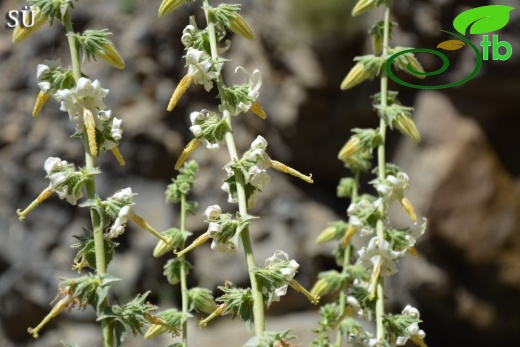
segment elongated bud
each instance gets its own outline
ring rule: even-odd
[[[343,146],[338,155],[338,159],[342,160],[343,161],[347,161],[350,157],[361,149],[359,145],[361,140],[357,137],[353,137]]]
[[[355,234],[357,232],[357,228],[351,225],[349,225],[345,234],[342,240],[341,244],[341,248],[345,248],[350,242],[352,238]]]
[[[218,306],[216,310],[207,317],[199,322],[198,324],[199,328],[203,328],[206,327],[208,322],[221,315],[225,310],[227,306],[226,304],[222,304]]]
[[[371,9],[375,6],[375,0],[359,0],[354,7],[352,11],[352,16],[357,16]]]
[[[96,128],[95,121],[94,117],[92,113],[89,109],[85,108],[83,114],[83,120],[85,125],[87,136],[90,153],[94,157],[98,155],[98,151],[96,139]]]
[[[313,295],[318,297],[322,297],[330,292],[328,282],[325,278],[320,278],[314,285],[310,292]]]
[[[184,76],[173,93],[168,105],[167,108],[168,111],[172,111],[182,96],[187,90],[189,88],[193,81],[193,76],[189,75]]]
[[[418,255],[418,253],[415,247],[411,246],[413,247],[408,248],[407,251],[410,254],[414,257],[417,257]]]
[[[296,170],[284,164],[277,161],[272,160],[271,163],[272,168],[279,171],[286,173],[301,179],[308,183],[313,183],[312,177],[310,175],[308,176],[304,175]]]
[[[184,0],[163,0],[163,1],[160,6],[158,12],[159,17],[162,17],[167,14],[171,12],[181,6],[184,2]]]
[[[229,19],[229,29],[235,33],[240,35],[244,37],[249,40],[254,40],[254,34],[252,30],[245,20],[238,14],[233,15],[235,16],[230,16]]]
[[[411,118],[405,115],[400,115],[394,123],[393,126],[399,130],[402,133],[410,138],[417,143],[421,142],[421,137],[415,125],[415,124]]]
[[[40,29],[47,21],[47,17],[40,12],[39,8],[34,15],[34,25],[31,27],[27,27],[19,25],[14,28],[12,39],[12,43],[18,43],[25,39],[32,34]]]
[[[369,300],[373,300],[375,298],[376,294],[377,284],[380,273],[382,262],[380,259],[375,265],[372,271],[370,282],[370,289]]]
[[[40,91],[37,97],[35,105],[33,109],[32,117],[37,117],[41,111],[44,105],[45,105],[49,98],[50,94],[49,92]]]
[[[157,258],[173,250],[173,246],[171,242],[172,241],[172,237],[167,237],[168,242],[163,241],[162,239],[160,240],[159,241],[154,249],[153,254],[154,257]]]
[[[405,54],[405,57],[411,68],[416,71],[424,73],[424,69],[421,64],[412,52],[408,54]],[[423,79],[427,76],[415,74],[408,71],[408,69],[405,69],[408,73],[418,78]]]
[[[217,307],[210,290],[204,288],[194,287],[189,290],[188,295],[190,305],[195,311],[202,312],[209,314],[216,310]]]
[[[175,253],[179,258],[183,257],[186,253],[203,244],[211,238],[208,232],[206,232],[193,241],[189,246],[184,249],[180,251]]]
[[[144,339],[152,339],[161,335],[168,331],[169,330],[165,327],[159,324],[154,324],[150,326],[144,335]]]
[[[317,305],[319,302],[320,297],[311,293],[304,288],[297,280],[294,279],[293,278],[289,284],[294,290],[301,293],[309,299],[309,301],[315,305]]]
[[[41,203],[47,199],[52,195],[53,191],[51,187],[48,187],[40,193],[40,194],[26,209],[22,211],[19,208],[16,212],[20,221],[23,221],[29,212],[39,205]]]
[[[249,110],[262,119],[266,119],[267,117],[267,116],[260,104],[258,102],[254,102],[251,106]]]
[[[349,89],[359,84],[370,77],[370,73],[367,71],[362,63],[357,63],[350,71],[345,78],[341,84],[340,89],[345,90]]]
[[[119,54],[114,45],[110,42],[101,45],[102,50],[98,51],[95,52],[96,56],[102,59],[118,69],[123,69],[125,68],[125,64],[122,58]]]
[[[337,234],[336,232],[336,228],[333,226],[329,226],[318,235],[315,242],[318,244],[322,244],[331,241],[335,239]]]
[[[400,198],[400,203],[404,210],[409,216],[413,222],[417,222],[417,219],[415,211],[413,206],[411,202],[405,197],[404,196],[401,200]]]
[[[118,162],[121,166],[124,166],[125,164],[124,158],[122,156],[118,148],[119,147],[113,147],[111,150],[111,151]]]
[[[383,37],[379,35],[372,35],[372,45],[373,51],[375,55],[381,55],[383,47]]]
[[[164,236],[158,232],[151,226],[141,217],[133,213],[130,217],[131,220],[135,223],[142,229],[147,231],[158,238],[166,243],[168,243],[168,239]]]
[[[196,139],[192,139],[184,149],[177,161],[175,165],[175,170],[179,170],[185,161],[195,150],[200,144],[200,140]]]

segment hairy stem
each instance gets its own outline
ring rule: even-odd
[[[106,266],[103,231],[100,226],[99,216],[91,209],[91,219],[94,236],[96,263],[96,270],[99,275],[104,275],[106,272]],[[66,31],[71,57],[71,62],[73,75],[76,82],[81,78],[81,65],[78,47],[76,40],[73,36],[74,32],[71,21],[69,11],[64,15],[63,23]],[[102,330],[103,347],[113,347],[113,330],[111,324],[106,320],[101,320]],[[86,191],[88,200],[96,198],[96,183],[93,175],[85,184]],[[85,160],[87,169],[95,169],[95,161],[91,154],[85,134],[84,138],[85,148]],[[106,299],[102,304],[101,311],[107,306],[108,302]]]
[[[254,304],[253,308],[255,331],[256,336],[260,337],[264,335],[264,308],[263,297],[253,270],[256,266],[252,245],[248,228],[241,232],[241,237],[249,274]],[[207,8],[209,7],[208,0],[202,0],[207,22],[212,56],[213,61],[218,58],[217,44],[217,40],[214,23],[210,17]],[[248,213],[244,179],[241,173],[235,173],[238,199],[239,211],[242,216]],[[226,133],[225,139],[231,160],[238,160],[239,158],[235,143],[234,137],[232,131]],[[220,77],[218,83],[219,95],[222,102],[223,110],[223,115],[230,129],[232,129],[231,115],[227,107],[227,103],[224,95],[222,91],[222,81]]]
[[[385,332],[383,324],[384,308],[384,282],[382,277],[379,277],[377,284],[376,293],[377,300],[376,303],[376,317],[377,339],[381,341],[385,338]],[[386,143],[386,129],[387,125],[384,119],[381,117],[379,130],[382,141],[378,148],[378,177],[380,181],[384,180],[386,176],[385,143]],[[384,58],[388,54],[388,50],[390,30],[390,2],[386,3],[384,18],[384,25],[383,48],[382,54]],[[383,69],[381,77],[381,109],[384,111],[387,106],[388,90],[388,78],[385,70]],[[379,205],[379,218],[376,225],[377,235],[380,239],[384,239],[384,204]]]
[[[186,263],[184,257],[181,262],[180,275],[181,292],[182,304],[182,312],[185,317],[189,316],[188,315],[188,297],[187,278]],[[181,217],[180,228],[182,235],[185,231],[186,209],[186,195],[182,193],[181,198]],[[183,322],[182,329],[182,347],[188,347],[188,324],[187,319]],[[183,242],[182,248],[184,248],[184,244]]]

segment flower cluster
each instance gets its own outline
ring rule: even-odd
[[[281,276],[282,275],[286,282],[290,282],[295,275],[299,267],[299,265],[294,259],[290,260],[288,254],[280,250],[275,250],[274,255],[266,259],[265,264],[265,268],[272,268],[279,272]],[[284,296],[287,292],[288,284],[284,284],[274,290],[271,299],[273,301],[279,301],[281,296]],[[263,290],[267,290],[265,286]]]
[[[109,238],[115,238],[122,234],[125,230],[127,221],[133,217],[133,204],[134,206],[133,198],[136,194],[132,192],[132,188],[126,188],[118,191],[112,196],[107,199],[105,203],[105,211],[113,220],[112,224],[106,235]]]
[[[76,172],[74,164],[70,164],[56,157],[49,157],[44,164],[44,169],[50,182],[49,188],[54,192],[57,193],[60,199],[66,199],[70,204],[75,205],[80,198],[83,197],[82,186],[83,185],[79,184],[82,180],[77,176],[81,173]]]

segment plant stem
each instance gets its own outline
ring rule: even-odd
[[[379,277],[377,284],[376,293],[377,298],[376,305],[376,323],[377,333],[376,338],[381,341],[385,338],[385,332],[383,324],[384,308],[384,281],[382,277]],[[386,176],[385,143],[386,143],[386,129],[387,125],[383,117],[381,117],[379,130],[381,138],[381,143],[378,147],[378,177],[380,181],[384,180]],[[385,8],[384,21],[383,52],[382,53],[383,57],[386,57],[388,53],[389,38],[390,32],[390,2],[386,2]],[[381,77],[381,110],[384,111],[387,106],[388,90],[388,78],[385,70],[383,69]],[[384,239],[384,204],[379,205],[379,218],[376,225],[377,235],[380,239]]]
[[[104,245],[104,238],[103,231],[100,227],[100,222],[98,214],[91,210],[91,219],[94,237],[96,264],[96,270],[99,275],[104,275],[106,272],[106,265]],[[63,19],[63,23],[66,31],[71,57],[71,61],[73,76],[76,82],[81,78],[81,66],[78,47],[75,39],[69,11],[67,11]],[[111,325],[108,320],[101,320],[102,330],[103,347],[113,347],[113,330]],[[85,184],[86,191],[88,200],[96,198],[96,183],[93,175]],[[85,147],[85,160],[87,169],[95,169],[95,161],[90,152],[85,133],[84,139]],[[109,300],[105,299],[101,306],[102,311],[107,305]]]
[[[188,313],[188,300],[187,277],[186,264],[184,256],[181,263],[180,272],[181,295],[182,301],[182,312],[186,319],[183,323],[182,328],[182,347],[188,347],[188,331],[187,333],[188,325],[187,319]],[[182,193],[181,198],[181,217],[180,228],[182,235],[185,231],[186,209],[186,195]],[[182,248],[184,248],[184,244],[183,242]]]
[[[263,297],[253,270],[256,265],[248,227],[241,232],[241,237],[249,274],[253,299],[254,300],[253,309],[255,332],[256,336],[261,337],[264,335],[264,306]],[[218,83],[219,95],[222,102],[223,110],[223,116],[229,127],[230,131],[226,133],[225,138],[230,157],[233,161],[239,159],[232,130],[232,126],[231,115],[228,109],[226,100],[222,88],[222,80],[220,76]],[[209,5],[208,0],[203,0],[203,5],[206,17],[207,25],[210,41],[212,60],[218,60],[217,41],[214,24],[208,13],[208,9]],[[243,175],[239,172],[235,173],[238,199],[239,211],[242,216],[248,213],[244,179]]]
[[[344,316],[345,310],[348,286],[349,284],[347,280],[339,295],[339,306],[341,310],[340,318]],[[346,269],[349,264],[350,266],[350,261],[352,246],[348,243],[344,252],[343,258],[342,269],[342,273],[346,273]],[[360,172],[355,172],[355,184],[351,192],[351,203],[356,203],[358,199],[359,174]],[[336,345],[338,347],[342,347],[342,341],[343,334],[339,331],[337,332]]]

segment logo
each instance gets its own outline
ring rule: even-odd
[[[497,34],[487,35],[506,26],[510,19],[509,14],[514,8],[510,6],[500,5],[489,5],[475,8],[460,13],[453,21],[453,26],[458,33],[441,30],[457,38],[439,43],[436,48],[451,51],[460,49],[467,45],[473,50],[476,59],[475,63],[475,67],[470,74],[458,81],[446,84],[434,86],[427,86],[410,83],[403,81],[392,72],[392,62],[401,55],[409,53],[427,53],[434,54],[442,60],[442,66],[437,70],[430,72],[422,72],[414,70],[409,62],[407,69],[410,73],[426,77],[440,74],[447,70],[449,66],[449,58],[443,53],[436,50],[424,48],[410,49],[401,51],[391,56],[387,61],[385,67],[388,76],[394,81],[405,86],[418,89],[444,89],[460,85],[472,79],[479,71],[482,66],[484,60],[490,59],[504,61],[510,58],[512,54],[512,48],[511,44],[505,41],[500,41]],[[482,54],[478,47],[465,37],[468,30],[470,35],[483,35],[480,44],[482,48]]]

